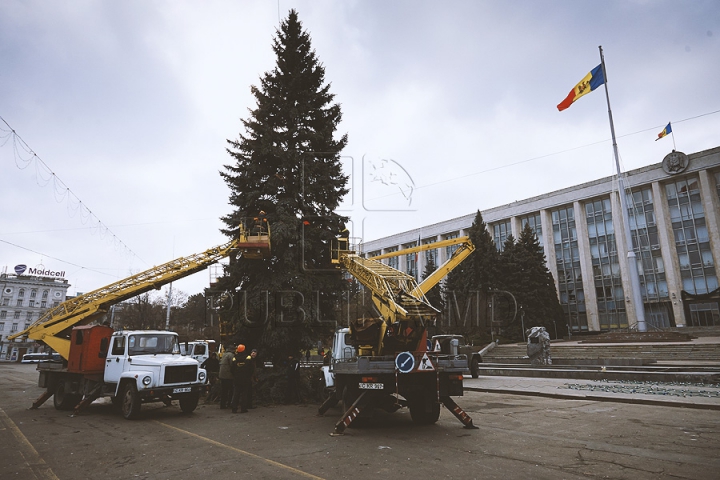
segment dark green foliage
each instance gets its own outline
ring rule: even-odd
[[[324,69],[312,49],[310,35],[304,31],[295,11],[291,10],[287,19],[282,22],[273,44],[277,59],[276,67],[261,77],[260,87],[251,86],[257,105],[243,121],[244,131],[237,140],[228,140],[228,152],[235,161],[220,172],[230,189],[230,201],[233,211],[222,219],[226,227],[222,233],[235,238],[241,220],[265,210],[272,235],[272,256],[263,260],[239,259],[231,262],[219,284],[221,289],[235,293],[229,313],[235,320],[235,340],[272,352],[273,359],[278,360],[312,345],[334,327],[337,305],[344,283],[339,272],[330,266],[330,241],[345,228],[346,218],[334,213],[347,189],[347,178],[342,174],[339,156],[347,141],[347,135],[333,138],[342,115],[326,83]]]
[[[515,297],[524,314],[524,325],[526,329],[535,326],[544,326],[550,334],[554,338],[554,321],[559,322],[562,318],[562,311],[557,296],[554,280],[546,265],[544,253],[533,230],[526,224],[516,243],[510,236],[505,244],[501,257],[501,289],[510,291]],[[520,310],[517,318],[508,332],[517,340],[522,340]]]
[[[441,284],[436,285],[425,294],[426,298],[431,305],[442,312],[444,308],[444,304],[442,294],[442,289]],[[428,278],[437,268],[434,262],[430,259],[426,264],[425,268],[422,274],[422,279],[424,280]]]
[[[469,236],[476,250],[462,263],[448,275],[443,291],[445,309],[443,319],[443,329],[448,333],[462,333],[469,337],[479,337],[484,332],[489,330],[490,321],[487,309],[488,292],[495,287],[496,283],[498,254],[491,236],[487,230],[482,214],[478,211],[469,232]]]
[[[483,343],[490,338],[491,323],[495,339],[499,336],[512,341],[522,341],[522,326],[521,315],[524,311],[524,324],[526,329],[532,326],[544,326],[554,338],[555,325],[552,321],[561,322],[562,310],[558,301],[554,280],[546,265],[543,251],[532,229],[526,224],[518,240],[509,235],[503,246],[503,252],[499,253],[479,211],[468,234],[476,248],[474,253],[457,268],[448,275],[444,288],[445,307],[442,328],[447,333],[464,334],[477,343]]]

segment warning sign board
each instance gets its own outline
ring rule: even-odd
[[[418,364],[417,370],[420,371],[433,371],[436,369],[435,368],[428,356],[426,352]]]

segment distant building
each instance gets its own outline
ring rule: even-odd
[[[43,269],[23,269],[23,264],[15,267],[15,273],[7,273],[7,266],[0,275],[0,361],[19,361],[25,353],[35,353],[44,349],[41,345],[22,337],[9,341],[8,336],[27,328],[35,321],[49,308],[55,307],[65,300],[69,285],[66,279],[55,276],[42,276],[47,275],[65,274],[62,272],[49,272]]]
[[[626,172],[627,199],[633,244],[637,259],[646,322],[650,331],[655,327],[720,325],[720,294],[717,270],[720,252],[720,147],[688,155],[673,151],[660,163]],[[526,223],[535,231],[544,250],[548,268],[554,276],[559,298],[572,332],[608,331],[637,326],[627,262],[617,253],[627,251],[622,219],[616,178],[612,176],[483,211],[482,215],[499,250],[510,233],[516,238]],[[466,234],[476,216],[471,214],[364,243],[360,248],[366,257],[413,247],[420,241],[425,244]],[[428,250],[416,258],[413,254],[382,260],[395,268],[416,276],[431,259],[437,265],[445,261],[452,252],[451,248]]]

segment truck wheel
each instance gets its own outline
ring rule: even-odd
[[[470,369],[472,378],[478,378],[479,376],[479,362],[478,358],[474,356],[471,361],[471,364]]]
[[[53,399],[55,408],[58,410],[69,410],[73,409],[82,398],[76,394],[66,393],[66,387],[64,381],[60,381],[58,384],[54,394],[54,398]]]
[[[139,414],[141,405],[141,401],[135,384],[131,382],[127,382],[122,390],[121,399],[121,410],[125,419],[135,419]]]
[[[188,394],[182,395],[179,399],[179,404],[181,409],[183,413],[188,414],[193,412],[197,407],[200,395],[199,392],[193,392]]]
[[[414,423],[420,425],[428,425],[436,423],[439,419],[441,406],[434,398],[426,398],[420,397],[408,402],[411,418]]]

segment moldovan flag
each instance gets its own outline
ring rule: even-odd
[[[568,108],[570,105],[581,97],[594,90],[605,83],[604,73],[603,75],[602,65],[599,65],[589,73],[573,88],[565,99],[561,103],[557,105],[558,110],[562,111]]]
[[[654,140],[656,141],[666,136],[672,132],[671,123],[668,123],[666,127],[658,134],[658,138]]]

